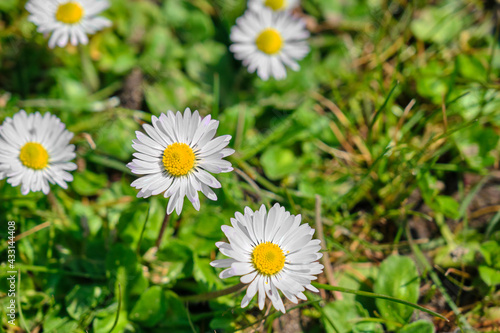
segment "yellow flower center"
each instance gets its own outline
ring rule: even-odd
[[[56,19],[62,23],[71,24],[79,23],[83,16],[84,11],[81,5],[77,2],[67,2],[59,5],[56,14]]]
[[[255,247],[253,251],[251,256],[252,262],[254,266],[258,272],[264,275],[273,275],[277,273],[283,269],[285,262],[285,256],[283,252],[279,246],[273,243],[269,242],[265,242],[260,244]]]
[[[264,4],[268,7],[269,7],[275,11],[284,9],[284,8],[286,5],[286,0],[266,0]]]
[[[195,155],[191,147],[184,143],[174,143],[166,147],[164,151],[163,158],[163,164],[166,170],[172,175],[177,177],[186,175],[192,170],[195,164]]]
[[[280,33],[275,29],[271,28],[267,28],[260,33],[257,37],[255,42],[258,49],[263,52],[270,55],[277,53],[282,47],[283,42]]]
[[[39,170],[44,169],[48,165],[49,157],[47,150],[40,144],[36,142],[28,142],[21,148],[19,158],[24,166],[32,169]]]

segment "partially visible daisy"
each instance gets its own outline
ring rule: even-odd
[[[77,168],[76,164],[69,161],[75,158],[75,146],[69,143],[74,134],[65,129],[65,124],[61,122],[59,118],[47,112],[43,116],[38,112],[29,115],[22,109],[11,118],[6,118],[0,128],[0,179],[7,178],[7,182],[13,186],[21,185],[21,192],[24,196],[30,192],[42,191],[46,195],[50,190],[49,183],[56,184],[66,189],[67,183],[73,180],[73,176],[67,171],[72,171]]]
[[[111,22],[105,18],[96,16],[109,7],[109,2],[106,0],[30,0],[25,7],[27,11],[31,14],[28,19],[39,27],[37,31],[41,33],[52,33],[49,43],[49,47],[53,48],[56,46],[63,47],[67,45],[68,41],[73,45],[82,44],[88,44],[88,39],[87,34],[92,34],[106,27],[111,26]]]
[[[234,276],[241,276],[240,281],[249,285],[241,303],[241,307],[246,307],[258,291],[259,308],[263,310],[266,294],[276,309],[285,313],[285,308],[278,292],[279,289],[292,303],[297,303],[298,299],[307,300],[303,292],[306,288],[317,293],[318,291],[310,282],[316,279],[316,275],[322,272],[323,266],[316,261],[323,255],[317,252],[321,249],[320,240],[312,240],[314,230],[307,224],[301,224],[301,215],[292,215],[276,203],[267,213],[264,205],[257,211],[253,212],[250,208],[246,207],[243,215],[237,212],[231,220],[232,227],[222,225],[222,230],[228,239],[229,243],[221,242],[215,243],[221,253],[231,258],[212,261],[211,265],[215,267],[223,267],[227,268],[220,273],[220,278],[226,278]]]
[[[148,124],[143,125],[146,134],[136,131],[137,140],[133,140],[133,148],[138,151],[132,155],[137,158],[127,165],[134,174],[146,175],[134,181],[131,185],[140,190],[137,196],[146,198],[152,195],[163,193],[165,198],[170,198],[167,207],[167,213],[171,214],[175,208],[177,214],[181,214],[185,195],[191,201],[196,210],[200,210],[200,203],[198,193],[200,191],[211,200],[218,200],[216,195],[210,188],[221,188],[221,183],[208,172],[216,174],[233,171],[231,163],[222,159],[234,153],[234,149],[226,148],[232,136],[226,135],[214,138],[219,122],[211,119],[211,115],[202,118],[197,111],[192,112],[188,107],[183,114],[179,111],[175,113],[169,110],[166,114],[162,113],[159,118],[152,116],[152,126]]]
[[[290,11],[294,9],[299,6],[301,0],[249,0],[248,3],[249,8],[254,11],[259,11],[265,8],[275,11]]]
[[[250,73],[256,72],[263,80],[267,80],[271,76],[278,80],[286,78],[286,70],[285,65],[297,72],[300,67],[296,61],[304,58],[309,53],[309,47],[306,40],[309,36],[309,32],[306,29],[304,21],[298,18],[294,18],[288,12],[274,12],[268,9],[264,8],[256,12],[249,10],[242,16],[236,20],[236,25],[232,27],[230,38],[233,43],[230,48],[236,59],[241,60],[244,66],[248,67]]]

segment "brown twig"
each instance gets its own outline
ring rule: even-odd
[[[470,213],[469,217],[470,219],[474,219],[486,214],[495,213],[499,211],[500,209],[500,205],[492,205],[494,206],[489,206],[481,208],[475,211]]]
[[[267,304],[267,309],[262,320],[261,321],[259,326],[256,330],[256,331],[265,332],[264,328],[264,324],[267,317],[268,316],[272,306],[272,304],[273,303],[269,302]]]
[[[14,238],[14,241],[17,241],[25,237],[34,233],[47,227],[50,226],[51,222],[47,221],[34,227],[33,228],[22,233],[18,235]]]
[[[394,145],[396,146],[398,141],[398,137],[397,136],[399,132],[400,131],[404,121],[412,108],[415,104],[415,99],[412,99],[409,104],[405,107],[404,111],[397,124],[396,131],[395,129],[394,136]]]
[[[253,179],[240,169],[238,168],[234,168],[234,171],[248,183],[256,192],[259,198],[259,202],[261,198],[262,200],[262,192],[261,188],[257,185]]]
[[[348,128],[350,127],[350,122],[337,105],[332,101],[319,94],[320,93],[313,92],[311,96],[312,97],[318,101],[323,105],[329,109],[337,118],[343,126],[343,127]]]
[[[442,98],[442,111],[444,127],[445,133],[448,131],[448,127],[446,111],[445,99],[445,95],[443,93]]]
[[[47,196],[47,198],[52,208],[56,213],[61,220],[63,224],[66,228],[70,226],[70,224],[62,208],[59,204],[55,195],[53,191],[50,191]]]

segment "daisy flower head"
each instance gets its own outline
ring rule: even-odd
[[[0,179],[7,178],[7,182],[13,186],[21,185],[21,192],[24,196],[30,192],[42,191],[46,195],[50,190],[49,183],[56,184],[67,190],[67,182],[73,181],[73,176],[67,171],[72,171],[77,168],[76,164],[69,161],[75,158],[75,146],[69,143],[74,134],[65,129],[65,124],[61,122],[59,118],[47,112],[43,116],[38,112],[29,115],[22,109],[11,118],[6,118],[0,128]]]
[[[278,292],[279,289],[290,302],[297,303],[299,299],[306,300],[305,289],[318,292],[316,288],[311,285],[311,281],[316,279],[316,275],[322,272],[323,266],[316,261],[323,255],[317,252],[321,249],[320,240],[312,239],[314,231],[308,224],[301,224],[301,215],[292,215],[277,203],[267,213],[264,205],[256,212],[246,207],[243,214],[237,212],[231,220],[232,227],[226,225],[222,226],[222,230],[228,239],[229,243],[221,242],[215,243],[221,253],[231,258],[212,261],[211,266],[227,268],[220,273],[220,278],[226,278],[234,276],[241,276],[240,281],[249,285],[241,303],[241,307],[246,307],[258,291],[258,305],[263,310],[266,294],[276,309],[285,313],[283,302]]]
[[[111,26],[111,22],[105,18],[96,16],[110,6],[108,0],[29,0],[25,7],[27,11],[31,14],[28,19],[39,27],[37,31],[44,34],[51,32],[52,34],[49,40],[49,47],[53,48],[56,46],[63,47],[67,45],[68,41],[73,45],[82,44],[88,44],[88,39],[87,34],[92,34],[106,27]]]
[[[159,118],[152,116],[152,125],[146,124],[142,126],[146,133],[136,131],[137,139],[133,141],[133,147],[137,152],[132,155],[136,158],[127,165],[134,174],[143,175],[130,185],[140,190],[137,196],[146,198],[152,195],[163,194],[165,198],[170,198],[167,207],[167,214],[171,214],[175,208],[177,214],[181,214],[185,195],[197,210],[201,209],[198,194],[199,190],[211,200],[218,200],[211,188],[221,188],[221,183],[208,172],[216,174],[233,171],[231,163],[222,159],[234,153],[234,149],[226,148],[232,136],[226,135],[214,138],[219,122],[212,119],[210,115],[202,118],[197,111],[192,112],[188,107],[183,114],[179,110],[175,113],[169,110],[166,114],[162,113]]]
[[[301,68],[296,61],[302,59],[309,53],[309,47],[306,40],[309,36],[308,30],[306,30],[305,23],[302,19],[293,17],[288,12],[274,12],[268,9],[264,8],[262,10],[256,11],[247,10],[244,14],[236,20],[236,25],[232,27],[230,38],[233,43],[230,47],[230,51],[234,53],[235,58],[242,61],[243,65],[247,67],[250,73],[257,71],[258,76],[264,80],[268,80],[271,76],[278,80],[286,78],[286,65],[296,72]]]
[[[294,9],[299,6],[301,0],[248,0],[248,6],[251,10],[255,11],[259,11],[265,8],[275,11],[290,11]]]

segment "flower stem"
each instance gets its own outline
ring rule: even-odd
[[[231,294],[242,290],[246,285],[242,283],[238,284],[230,287],[219,291],[210,292],[198,295],[196,295],[181,297],[181,300],[185,302],[194,303],[202,302],[217,298],[223,296]]]
[[[383,299],[402,304],[406,305],[419,310],[440,318],[445,319],[443,320],[449,321],[447,318],[439,314],[419,305],[400,299],[391,296],[368,292],[356,290],[335,286],[332,286],[314,282],[310,283],[317,288],[319,288],[332,291],[336,291],[353,294],[367,297]]]
[[[170,215],[166,213],[165,212],[165,216],[157,239],[155,244],[157,249],[159,249],[162,239],[170,218]]]

